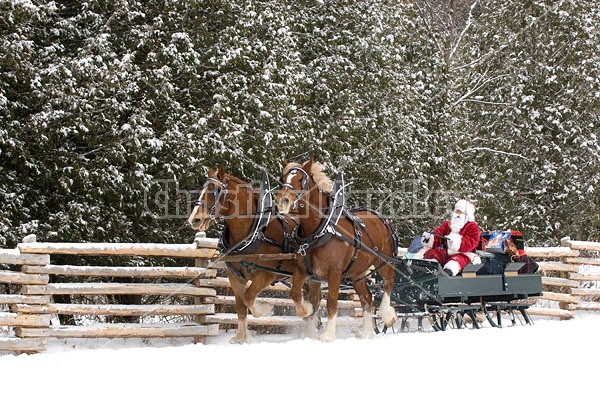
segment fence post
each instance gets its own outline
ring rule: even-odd
[[[216,303],[216,297],[194,297],[194,305]],[[196,257],[194,260],[196,268],[208,268],[208,258]],[[195,243],[198,248],[202,248],[202,241],[206,239],[206,232],[198,232],[195,236]],[[206,315],[195,315],[195,322],[199,324],[206,324]],[[194,339],[194,343],[199,343],[203,344],[206,343],[206,336],[195,336]],[[195,277],[192,282],[194,286],[200,286],[200,282],[199,277]]]
[[[10,285],[20,285],[20,294],[8,294],[0,295],[0,304],[9,306],[10,313],[4,313],[0,318],[0,325],[12,327],[14,335],[7,339],[3,339],[0,349],[21,352],[37,352],[44,351],[47,346],[47,338],[37,338],[33,339],[22,337],[20,332],[23,327],[44,328],[49,328],[51,316],[48,309],[49,297],[46,293],[49,279],[47,275],[31,274],[15,271],[2,271],[0,282],[4,282]],[[17,250],[1,250],[0,257],[0,262],[15,265],[47,265],[50,260],[50,255],[40,255],[22,254]]]
[[[560,242],[561,247],[566,247],[571,248],[570,243],[570,237],[563,237]],[[566,302],[559,302],[559,309],[564,310],[566,310],[572,313],[573,312],[570,308],[570,304]],[[568,280],[569,279],[570,272],[562,271],[560,271],[559,274],[560,277]],[[579,253],[577,253],[578,255],[579,257]],[[569,287],[569,291],[571,290]]]

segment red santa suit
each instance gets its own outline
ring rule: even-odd
[[[456,204],[451,219],[446,221],[432,231],[431,238],[423,240],[423,246],[431,248],[424,253],[423,258],[428,259],[435,259],[450,275],[456,275],[460,273],[469,262],[473,262],[477,257],[475,252],[480,239],[480,231],[478,225],[474,220],[474,204],[464,200],[459,200]]]

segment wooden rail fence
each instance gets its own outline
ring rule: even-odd
[[[205,342],[208,337],[218,335],[221,329],[235,328],[237,322],[233,306],[234,302],[222,261],[218,261],[217,240],[198,237],[194,243],[181,245],[140,243],[131,244],[93,243],[20,243],[17,249],[0,249],[0,283],[0,351],[37,352],[45,350],[49,338],[141,338],[190,337],[199,342]],[[560,247],[535,247],[527,249],[528,254],[537,260],[542,274],[544,293],[529,310],[532,315],[571,319],[575,310],[600,310],[600,257],[600,243],[594,242],[572,241],[567,237],[562,239]],[[51,255],[72,256],[112,256],[167,257],[189,261],[193,265],[160,267],[134,266],[80,266],[51,264]],[[269,288],[266,296],[260,298],[274,305],[275,316],[263,318],[249,317],[249,326],[254,328],[295,326],[301,323],[289,298],[289,287],[279,283]],[[360,315],[360,306],[353,291],[347,291],[339,306],[346,314],[340,318],[340,324],[353,324]],[[130,304],[108,302],[106,298],[113,295],[161,298],[152,302]],[[72,316],[77,318],[76,324],[59,324],[60,316]],[[120,317],[136,317],[135,322],[121,320]],[[57,277],[63,278],[60,282],[54,281]],[[57,300],[68,296],[69,300]]]
[[[216,244],[207,239],[202,248],[195,245],[129,244],[21,243],[16,250],[0,250],[0,263],[20,266],[19,270],[0,270],[0,280],[7,288],[0,295],[0,308],[9,309],[0,313],[0,327],[8,328],[0,339],[0,350],[31,352],[45,350],[48,338],[191,337],[198,341],[218,334],[218,324],[206,320],[207,316],[215,313],[216,291],[212,284],[217,272],[204,266],[207,259],[217,255]],[[152,256],[196,258],[196,266],[174,267],[121,267],[54,265],[50,263],[50,254],[84,256]],[[105,298],[112,295],[147,296],[152,295],[165,299],[159,304],[115,304],[106,302]],[[138,323],[116,322],[94,322],[93,319],[116,319],[123,317],[139,317]],[[79,316],[77,324],[58,324],[58,316]],[[67,276],[79,282],[52,282],[52,276]],[[53,299],[59,296],[76,297],[80,300],[69,300],[63,303]],[[20,286],[20,290],[13,292],[10,286]]]
[[[571,319],[577,310],[588,311],[600,311],[600,290],[598,282],[600,282],[600,243],[596,242],[578,241],[566,237],[561,240],[561,247],[543,248],[539,247],[527,249],[528,253],[537,260],[542,274],[543,296],[537,299],[536,304],[528,311],[533,315],[556,317],[562,319]]]

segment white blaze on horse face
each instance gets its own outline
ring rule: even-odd
[[[284,187],[285,191],[281,191],[278,195],[280,197],[276,204],[277,210],[281,213],[286,214],[290,213],[294,204],[295,196],[289,188],[290,187]],[[290,186],[293,178],[298,174],[298,170],[291,170],[285,177],[284,184]]]
[[[203,198],[205,198],[208,187],[209,186],[204,186],[199,196],[198,202],[201,203],[205,203],[206,205],[206,200],[204,199],[203,201]]]
[[[298,171],[294,169],[288,173],[288,174],[287,178],[285,182],[286,184],[291,185],[292,180],[298,173]]]
[[[193,209],[188,219],[188,224],[192,226],[192,228],[200,230],[206,229],[207,225],[206,224],[206,219],[210,216],[202,214],[202,210],[207,208],[197,204]],[[198,202],[206,204],[205,198],[208,187],[205,186],[201,192],[199,196]]]
[[[198,211],[199,211],[199,206],[195,206],[192,211],[187,221],[189,225],[193,226],[194,225],[194,221],[196,218],[195,216]]]

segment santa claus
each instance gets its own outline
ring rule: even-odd
[[[480,239],[480,231],[474,217],[475,209],[475,205],[467,200],[459,200],[455,206],[451,218],[443,223],[432,231],[432,233],[426,232],[422,234],[422,243],[424,247],[429,249],[424,253],[423,258],[437,260],[447,274],[453,276],[458,275],[469,262],[477,262],[479,259],[475,252]]]

